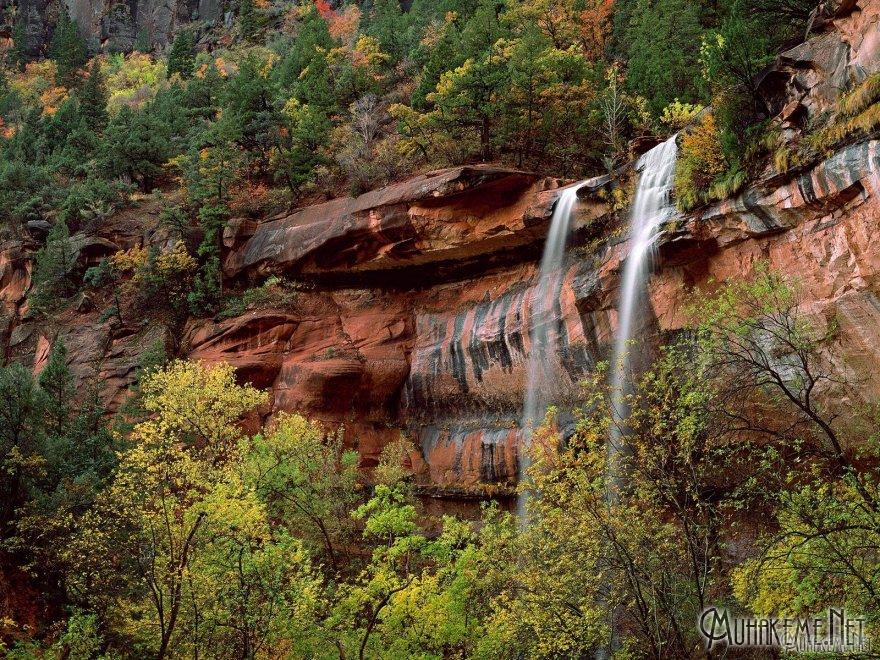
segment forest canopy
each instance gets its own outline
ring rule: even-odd
[[[753,278],[693,290],[680,332],[669,333],[627,384],[625,425],[616,414],[607,376],[616,366],[602,360],[577,388],[578,409],[563,441],[556,409],[550,409],[531,440],[519,516],[501,501],[483,503],[473,519],[432,513],[412,473],[420,449],[403,433],[367,466],[340,424],[319,423],[302,414],[270,412],[270,395],[229,364],[180,360],[187,323],[220,324],[260,308],[292,306],[313,282],[293,281],[280,272],[259,281],[223,277],[222,261],[231,229],[329,199],[354,195],[440,167],[493,162],[565,181],[625,172],[637,145],[679,135],[674,201],[683,212],[735,194],[769,165],[781,173],[880,125],[880,75],[855,85],[797,152],[785,146],[756,80],[783,49],[806,38],[816,14],[815,0],[437,0],[309,1],[237,0],[224,25],[182,24],[165,47],[141,35],[131,53],[96,47],[58,2],[46,44],[30,45],[22,17],[4,9],[10,28],[0,67],[0,239],[16,239],[32,253],[31,283],[15,310],[46,326],[72,310],[92,312],[110,339],[161,327],[160,339],[131,366],[125,404],[108,411],[99,370],[87,379],[72,372],[64,333],[52,333],[34,370],[4,355],[0,377],[0,578],[20,591],[31,625],[0,617],[0,649],[12,658],[425,658],[696,657],[706,650],[693,622],[710,603],[760,615],[812,616],[834,606],[863,616],[870,636],[880,635],[880,415],[835,368],[837,322],[804,314],[798,282],[759,264]],[[126,211],[137,218],[138,239],[117,250],[89,240]],[[606,441],[614,433],[626,438],[624,489],[609,474]],[[622,185],[602,200],[615,220],[633,192]]]

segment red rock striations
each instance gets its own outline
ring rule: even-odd
[[[271,413],[299,411],[334,427],[344,426],[346,439],[360,450],[363,466],[374,465],[383,446],[404,433],[417,442],[412,458],[424,484],[447,494],[498,492],[515,484],[526,362],[531,348],[528,333],[530,304],[535,292],[536,265],[559,183],[536,175],[492,166],[474,166],[437,171],[354,198],[339,199],[260,222],[236,221],[225,233],[224,271],[230,284],[260,283],[270,273],[310,284],[283,305],[265,307],[228,320],[190,319],[177,342],[181,355],[210,362],[227,361],[235,365],[241,378],[272,391]],[[664,236],[649,287],[651,305],[636,336],[651,338],[680,328],[690,288],[748,276],[762,260],[802,282],[807,312],[840,326],[838,368],[865,383],[865,395],[880,395],[880,232],[880,141],[866,140],[838,148],[835,154],[807,168],[785,173],[771,172],[736,197],[684,217],[677,230]],[[578,380],[609,353],[616,325],[617,287],[627,243],[601,236],[614,223],[594,190],[585,189],[574,226],[574,246],[554,285],[556,312],[551,331],[558,338],[560,379],[548,399],[569,405],[578,399]],[[0,334],[6,359],[22,360],[38,368],[57,333],[66,337],[75,374],[97,374],[111,409],[121,405],[142,352],[164,332],[143,326],[117,336],[95,311],[67,310],[48,326],[29,318],[24,300],[29,283],[30,252],[13,240],[0,247]],[[762,83],[781,124],[789,128],[836,102],[843,81],[858,81],[879,68],[878,1],[871,0],[823,23],[819,34],[783,57]],[[83,243],[83,260],[126,245],[117,228]],[[161,231],[141,237],[143,241],[162,241]]]

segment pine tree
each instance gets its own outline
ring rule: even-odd
[[[419,110],[425,110],[428,106],[427,95],[433,92],[443,73],[462,64],[465,58],[461,49],[461,32],[458,25],[458,19],[453,20],[447,20],[442,28],[442,32],[438,41],[431,49],[422,71],[418,85],[412,95],[412,106]]]
[[[49,311],[59,305],[61,301],[73,292],[73,283],[70,275],[74,265],[74,254],[70,241],[69,230],[63,219],[59,219],[49,232],[44,246],[36,253],[31,294],[28,299],[31,306],[41,312]]]
[[[330,87],[327,78],[329,74],[326,69],[326,52],[335,47],[330,35],[327,22],[322,18],[317,10],[312,6],[302,17],[297,37],[278,65],[274,67],[272,74],[285,94],[290,93],[300,86],[300,77],[303,71],[308,68],[311,75],[314,63],[317,68],[323,60],[323,69],[314,76],[318,77],[324,74],[324,85]]]
[[[0,536],[5,539],[10,537],[9,525],[13,520],[17,509],[22,503],[28,485],[25,464],[28,459],[41,453],[43,445],[40,429],[41,409],[36,387],[31,372],[16,362],[6,367],[0,367],[0,471],[4,475],[0,482]]]
[[[107,106],[108,97],[98,59],[95,58],[89,70],[89,74],[82,88],[77,95],[80,103],[80,113],[85,121],[87,127],[98,134],[106,128],[108,119]]]
[[[85,41],[79,36],[77,22],[70,19],[66,9],[62,4],[62,11],[54,30],[49,49],[49,55],[57,64],[57,83],[72,87],[76,83],[76,72],[87,63],[88,55]]]
[[[193,32],[185,30],[177,34],[173,42],[168,56],[167,75],[170,79],[176,73],[185,79],[190,77],[193,73],[195,61],[194,55],[195,43]]]
[[[24,69],[25,65],[29,59],[29,47],[26,30],[26,26],[23,20],[19,19],[15,24],[12,30],[12,47],[9,55],[11,63],[20,69]]]
[[[698,61],[703,32],[700,22],[701,14],[700,4],[682,0],[658,0],[654,2],[639,0],[627,36],[627,48],[629,56],[628,85],[632,91],[646,98],[652,111],[658,116],[664,107],[675,100],[694,102],[701,100],[695,74],[699,69]]]
[[[149,30],[147,28],[143,28],[138,33],[133,48],[136,51],[143,53],[149,53],[151,50],[151,42]]]
[[[241,35],[245,41],[252,41],[257,34],[259,28],[253,0],[240,0],[239,11],[239,16]]]
[[[46,431],[52,436],[58,437],[67,433],[71,418],[75,393],[75,385],[73,377],[67,365],[68,353],[65,343],[62,338],[58,337],[51,349],[46,365],[40,373],[38,379],[39,386],[45,395],[45,416],[44,420]]]
[[[406,56],[411,45],[409,17],[403,11],[399,0],[376,0],[369,20],[368,33],[378,39],[382,51],[390,54],[394,62],[399,62]]]

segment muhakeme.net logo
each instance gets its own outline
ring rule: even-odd
[[[725,608],[712,606],[702,612],[698,621],[698,628],[709,651],[717,647],[740,648],[777,648],[790,652],[862,653],[872,650],[872,645],[865,632],[865,617],[851,615],[842,608],[830,608],[820,616],[804,618],[737,616]]]

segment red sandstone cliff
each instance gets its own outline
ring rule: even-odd
[[[275,273],[311,284],[282,307],[266,307],[229,320],[190,320],[178,342],[182,356],[209,361],[229,361],[243,378],[272,391],[271,411],[296,410],[345,429],[348,441],[359,448],[365,467],[374,462],[383,444],[405,433],[417,443],[412,459],[425,485],[475,492],[514,484],[525,366],[530,348],[527,328],[537,260],[559,183],[525,172],[484,166],[455,168],[425,175],[357,197],[340,199],[260,222],[234,221],[225,235],[225,278],[241,287]],[[679,328],[688,289],[718,280],[748,276],[762,260],[802,281],[809,313],[839,322],[839,368],[865,382],[865,395],[880,395],[880,234],[880,142],[868,139],[840,147],[835,153],[794,172],[768,172],[737,197],[689,215],[664,237],[655,273],[650,280],[650,308],[639,334],[650,337]],[[29,317],[26,304],[33,246],[24,239],[0,244],[0,336],[5,357],[39,367],[57,334],[66,337],[75,374],[99,376],[105,398],[114,408],[123,401],[141,354],[163,331],[148,324],[115,332],[84,299],[47,324]],[[552,399],[563,403],[577,398],[577,380],[609,352],[616,325],[616,289],[627,242],[613,239],[614,220],[591,186],[584,187],[575,225],[574,248],[555,282],[557,312],[552,331],[559,338],[561,374]],[[785,54],[761,82],[782,129],[794,137],[815,114],[832,106],[843,88],[880,69],[880,1],[848,3],[806,43]],[[117,249],[166,240],[149,203],[116,217],[98,236],[79,238],[79,259],[88,264]]]

